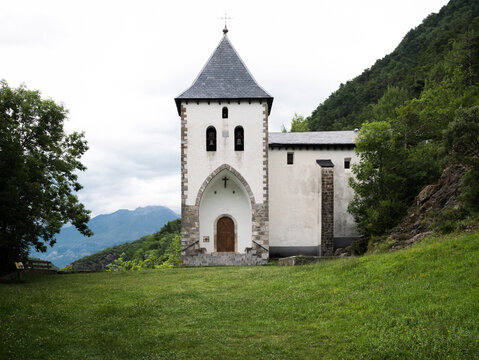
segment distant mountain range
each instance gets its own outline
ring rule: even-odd
[[[47,253],[40,253],[32,252],[31,255],[51,262],[60,268],[80,258],[97,252],[108,247],[124,243],[133,241],[143,236],[151,234],[158,231],[168,222],[179,218],[179,215],[174,212],[169,208],[161,206],[149,206],[147,207],[139,207],[133,211],[127,210],[119,210],[111,214],[103,215],[99,215],[91,219],[88,224],[90,228],[95,234],[91,237],[86,237],[79,233],[74,226],[65,226],[56,237],[57,241],[53,247],[49,247]]]

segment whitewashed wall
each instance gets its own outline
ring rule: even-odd
[[[351,171],[344,169],[344,158],[351,158],[353,163],[359,161],[352,150],[304,150],[269,149],[269,185],[270,195],[269,200],[270,246],[316,246],[320,245],[321,223],[321,167],[316,163],[316,159],[330,159],[334,165],[334,237],[351,237],[358,236],[356,225],[353,218],[347,211],[348,203],[352,200],[354,193],[348,184],[348,178],[352,176]],[[287,165],[287,152],[294,152],[294,165]]]
[[[209,106],[204,100],[198,104],[191,101],[186,104],[187,126],[187,159],[188,187],[186,205],[194,205],[199,190],[204,180],[216,169],[223,164],[229,164],[243,176],[251,188],[257,204],[263,203],[263,163],[262,159],[263,147],[263,106],[257,101],[250,104],[246,101],[239,103],[232,101],[228,104],[211,101]],[[213,125],[217,132],[217,151],[205,151],[206,141],[206,128]],[[239,125],[244,127],[244,151],[234,151],[234,128]],[[222,119],[222,110],[223,106],[228,106],[229,114],[228,119]],[[223,131],[229,135],[224,136]]]

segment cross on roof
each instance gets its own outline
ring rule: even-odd
[[[224,17],[221,17],[220,19],[225,21],[225,26],[223,30],[224,35],[226,35],[228,31],[227,26],[227,20],[233,19],[232,18],[227,16],[227,12],[226,11]]]

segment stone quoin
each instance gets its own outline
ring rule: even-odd
[[[192,85],[175,99],[178,113],[181,119],[181,175],[182,265],[189,266],[229,265],[264,265],[269,258],[296,255],[332,256],[335,247],[348,245],[358,235],[355,222],[346,208],[354,193],[348,184],[350,165],[357,160],[354,150],[355,131],[295,133],[268,133],[268,121],[274,98],[259,86],[229,41],[226,30],[222,39]]]

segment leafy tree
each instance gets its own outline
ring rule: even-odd
[[[126,263],[124,259],[125,255],[125,253],[121,253],[121,254],[119,257],[109,264],[107,264],[107,269],[110,271],[117,271],[124,270]]]
[[[181,262],[181,252],[182,248],[181,243],[181,236],[178,234],[173,237],[173,238],[168,248],[167,255],[168,255],[166,259],[161,265],[162,268],[169,268],[179,266]]]
[[[173,236],[167,236],[169,243],[165,253],[159,253],[151,250],[148,255],[144,259],[138,258],[127,259],[127,255],[123,252],[118,258],[109,264],[106,265],[108,271],[113,271],[136,270],[149,269],[170,268],[178,266],[181,262],[181,236],[178,233],[174,234],[167,234]]]
[[[352,214],[365,235],[379,235],[389,231],[400,221],[415,196],[421,189],[439,176],[439,146],[435,142],[421,143],[413,147],[404,146],[404,136],[402,124],[393,118],[391,123],[387,121],[378,121],[364,124],[358,135],[356,149],[360,160],[358,164],[353,164],[352,171],[356,177],[350,179],[350,184],[355,192],[355,195],[347,210]]]
[[[408,99],[408,94],[406,90],[390,85],[382,97],[381,97],[376,105],[372,107],[373,119],[376,121],[385,121],[399,125],[397,130],[399,130],[402,134],[404,147],[406,150],[408,143],[408,138],[412,120],[415,119],[414,116],[410,116],[407,112],[400,108]]]
[[[60,269],[61,271],[66,272],[72,272],[73,270],[72,264],[69,264]]]
[[[302,116],[295,113],[295,114],[291,122],[291,132],[305,132],[309,131],[308,121]]]
[[[479,211],[479,105],[468,109],[460,109],[456,112],[456,116],[454,121],[450,123],[445,133],[445,139],[446,149],[454,156],[455,160],[465,165],[470,169],[466,174],[464,178],[464,186],[462,194],[462,199],[467,209],[474,211]]]
[[[82,134],[78,133],[66,134],[63,127],[68,111],[62,106],[49,99],[42,99],[39,92],[27,90],[24,86],[15,89],[9,87],[5,81],[0,81],[0,267],[0,273],[6,273],[12,266],[14,261],[26,257],[31,246],[40,251],[46,251],[46,244],[53,245],[55,241],[54,237],[65,223],[70,222],[84,235],[89,236],[93,234],[87,226],[90,212],[80,203],[75,193],[82,188],[77,179],[76,170],[82,171],[86,169],[79,160],[88,148]]]
[[[290,132],[305,132],[309,131],[309,128],[308,119],[302,116],[295,113],[291,121],[291,125]],[[282,124],[281,132],[286,133],[287,131],[286,127]]]
[[[366,235],[382,234],[396,224],[400,215],[404,212],[405,207],[397,197],[397,189],[403,187],[405,179],[397,169],[396,165],[402,161],[404,156],[401,146],[398,146],[398,142],[391,124],[385,120],[362,125],[356,144],[356,151],[360,159],[360,164],[353,164],[352,171],[356,177],[350,178],[350,184],[355,192],[355,196],[347,209],[354,217],[360,227]]]
[[[404,104],[409,98],[407,91],[398,87],[394,86],[389,86],[383,96],[379,99],[377,104],[373,108],[373,116],[375,121],[386,121],[390,122],[397,118],[397,108]]]

